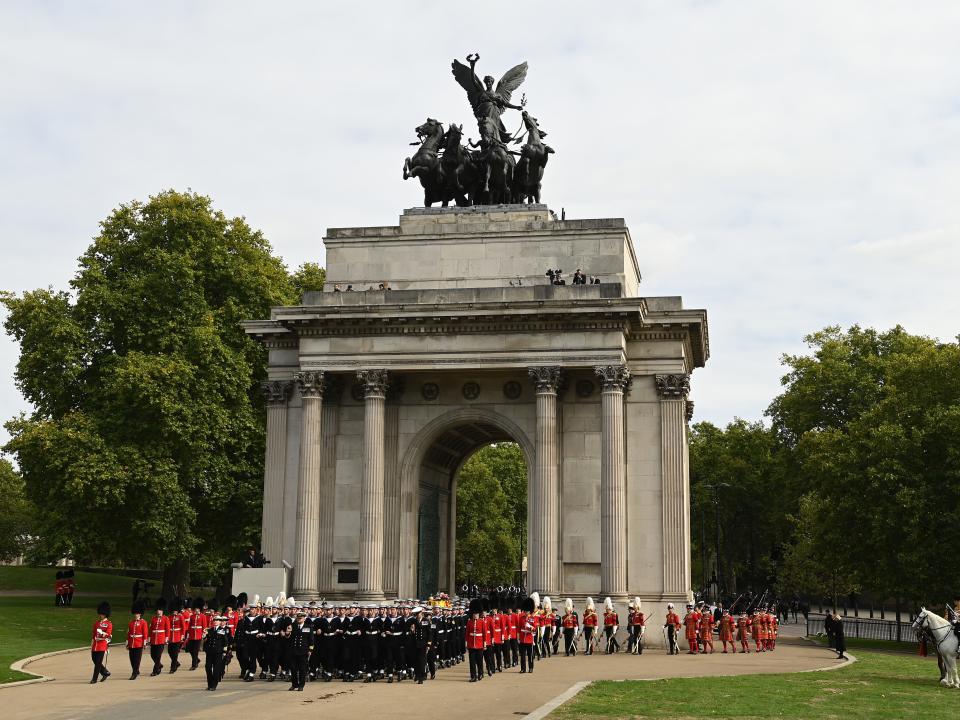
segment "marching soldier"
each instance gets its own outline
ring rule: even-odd
[[[218,615],[213,618],[212,625],[208,628],[204,638],[203,647],[205,654],[205,667],[208,689],[212,691],[216,689],[223,675],[224,660],[229,648],[231,640],[225,617]]]
[[[416,605],[411,612],[413,618],[414,642],[416,649],[416,656],[414,673],[417,684],[424,684],[427,661],[427,656],[433,644],[433,631],[431,621],[424,616],[424,608]]]
[[[376,681],[378,669],[378,652],[380,637],[381,622],[378,616],[376,605],[367,605],[364,610],[362,628],[362,660],[365,673],[364,682]]]
[[[520,659],[521,673],[533,673],[534,663],[534,646],[537,629],[535,611],[535,600],[531,597],[527,597],[521,603],[521,609],[518,620],[518,641],[520,648]]]
[[[713,643],[714,618],[710,609],[704,606],[700,611],[700,616],[699,635],[703,653],[707,653],[709,647],[709,653],[712,654],[714,650]]]
[[[685,631],[685,636],[688,643],[688,654],[697,654],[699,650],[697,637],[700,620],[700,615],[695,610],[693,604],[687,604],[686,608],[687,612],[683,619],[683,623]]]
[[[171,674],[175,673],[180,666],[179,659],[179,654],[186,640],[186,622],[183,616],[182,611],[183,602],[178,597],[171,601],[170,634],[167,649],[171,664],[169,672]]]
[[[677,638],[681,629],[681,621],[679,616],[675,611],[673,603],[668,603],[664,628],[666,635],[667,643],[670,655],[675,655],[679,654],[679,646]]]
[[[751,621],[744,611],[741,612],[737,621],[737,639],[741,647],[740,653],[750,653],[749,642]]]
[[[604,602],[604,631],[606,638],[606,654],[612,654],[620,651],[620,646],[616,638],[616,634],[619,628],[619,617],[614,608],[611,598],[607,597]]]
[[[147,639],[149,628],[146,621],[141,618],[144,611],[144,605],[142,601],[136,601],[131,608],[132,620],[128,625],[128,629],[126,645],[132,672],[130,680],[135,680],[139,675],[140,666],[143,652]]]
[[[593,655],[594,637],[599,619],[596,611],[594,602],[592,598],[588,597],[586,602],[586,606],[583,621],[583,630],[585,641],[585,655]]]
[[[561,620],[563,631],[565,647],[565,656],[576,655],[576,647],[575,643],[576,637],[579,631],[579,620],[574,608],[572,599],[568,598],[565,601],[565,612]]]
[[[104,681],[111,675],[106,666],[106,657],[112,634],[113,626],[109,618],[111,611],[110,602],[102,601],[97,608],[98,619],[93,624],[91,651],[91,657],[94,667],[93,674],[90,684]]]
[[[298,609],[295,614],[295,620],[289,631],[289,640],[291,651],[291,685],[288,690],[303,691],[306,682],[308,671],[308,656],[313,647],[314,635],[311,627],[305,623],[307,614],[304,610]]]
[[[470,683],[482,680],[484,674],[483,665],[483,652],[485,648],[485,621],[481,618],[482,604],[480,600],[476,598],[470,601],[469,609],[470,617],[466,626],[466,644],[468,653],[470,674]]]
[[[542,629],[542,649],[541,654],[543,658],[550,657],[552,648],[553,638],[553,610],[551,598],[548,596],[544,596],[542,610],[539,616],[539,623]]]
[[[199,653],[204,636],[206,631],[209,626],[209,618],[202,612],[204,604],[203,598],[195,598],[193,602],[193,611],[190,615],[186,623],[187,643],[187,650],[191,657],[191,665],[190,670],[193,671],[199,667]]]
[[[166,607],[166,601],[162,597],[156,602],[155,614],[150,623],[149,632],[150,654],[154,664],[151,676],[159,675],[163,669],[162,660],[165,647],[168,641],[171,627],[170,618],[164,615]]]
[[[245,616],[237,623],[234,639],[238,660],[241,670],[241,679],[248,682],[254,682],[257,664],[258,638],[262,628],[261,620],[255,607],[247,607]]]
[[[719,637],[722,644],[722,653],[727,654],[727,643],[729,642],[732,653],[736,653],[736,648],[734,642],[734,631],[737,624],[727,608],[722,610],[719,632]]]
[[[762,617],[759,609],[755,609],[751,619],[751,624],[752,636],[754,640],[756,648],[756,652],[764,652],[764,634]]]
[[[645,628],[645,615],[641,610],[641,601],[639,597],[634,597],[632,604],[632,610],[628,616],[630,638],[628,641],[628,649],[634,654],[642,654],[643,648],[643,639]]]

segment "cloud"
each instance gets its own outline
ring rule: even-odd
[[[0,76],[0,234],[3,244],[0,287],[18,291],[48,285],[65,286],[100,220],[121,202],[173,187],[207,192],[226,213],[246,215],[291,265],[322,260],[325,227],[388,224],[421,198],[417,183],[399,178],[414,127],[429,116],[470,125],[469,107],[449,72],[450,59],[480,51],[480,71],[498,74],[525,58],[531,65],[524,92],[557,151],[546,171],[544,201],[571,217],[625,217],[637,244],[645,294],[683,295],[686,305],[709,309],[713,358],[693,379],[698,418],[724,422],[735,415],[757,418],[779,388],[779,353],[802,351],[801,336],[826,324],[905,324],[910,331],[953,338],[959,309],[951,280],[957,266],[960,170],[960,3],[850,1],[637,2],[590,8],[578,2],[488,3],[481,10],[439,2],[341,4],[223,2],[146,4],[117,2],[4,4],[0,9],[0,61],[18,70]],[[0,349],[0,416],[8,417],[25,407],[11,380],[17,347],[5,338]]]

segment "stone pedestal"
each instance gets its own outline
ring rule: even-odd
[[[383,598],[384,481],[385,475],[384,455],[385,443],[384,429],[385,419],[385,400],[388,381],[387,370],[358,370],[357,377],[362,384],[364,392],[364,420],[362,496],[358,598],[366,600],[378,600]]]
[[[322,424],[324,373],[320,371],[305,371],[297,374],[296,378],[302,399],[302,414],[300,448],[300,470],[298,488],[296,537],[297,541],[295,556],[293,590],[295,596],[316,597],[319,592],[319,548],[322,441]]]

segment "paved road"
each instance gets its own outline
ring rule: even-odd
[[[56,677],[56,681],[0,690],[4,718],[96,718],[100,720],[124,720],[150,718],[228,719],[259,717],[289,720],[304,717],[343,720],[378,718],[397,720],[421,720],[438,712],[487,719],[514,719],[531,712],[580,681],[599,679],[639,679],[786,672],[817,669],[838,664],[833,653],[797,639],[783,640],[774,653],[742,655],[670,656],[652,650],[640,656],[617,655],[567,658],[560,656],[538,663],[533,675],[522,675],[514,668],[478,683],[469,683],[467,663],[440,672],[435,680],[420,686],[408,681],[400,684],[309,683],[305,692],[287,692],[287,682],[243,683],[237,679],[238,667],[234,661],[226,680],[215,693],[206,691],[202,667],[194,672],[185,671],[130,681],[125,650],[112,649],[109,665],[114,675],[104,683],[88,685],[92,668],[87,652],[70,653],[37,661],[27,667],[30,671]],[[149,670],[149,658],[141,666]]]

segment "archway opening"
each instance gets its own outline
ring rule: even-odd
[[[487,422],[460,422],[442,431],[424,452],[419,474],[418,538],[416,588],[419,597],[427,597],[438,592],[459,593],[459,588],[468,583],[484,586],[520,584],[523,579],[520,573],[527,543],[527,499],[529,476],[529,462],[524,451],[505,430]]]

